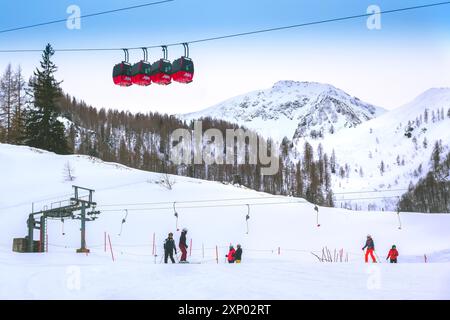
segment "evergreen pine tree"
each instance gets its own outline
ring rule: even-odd
[[[59,154],[67,154],[70,152],[65,135],[65,129],[63,123],[58,120],[60,113],[58,106],[58,100],[62,95],[60,87],[60,82],[57,82],[54,75],[57,70],[57,67],[51,59],[55,52],[49,43],[44,50],[40,64],[40,68],[37,68],[29,83],[30,91],[32,96],[30,108],[27,110],[26,123],[25,141],[27,145],[55,152]]]
[[[435,144],[434,148],[432,152],[432,158],[433,168],[434,172],[438,172],[441,159],[440,160],[440,155],[442,151],[442,147],[439,141],[436,141]]]

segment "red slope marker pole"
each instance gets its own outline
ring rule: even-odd
[[[114,257],[113,250],[110,238],[110,236],[108,233],[108,237],[111,254],[113,263],[115,261]]]

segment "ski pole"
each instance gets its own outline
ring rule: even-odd
[[[383,263],[382,262],[378,256],[375,250],[374,252],[376,257],[379,263]]]

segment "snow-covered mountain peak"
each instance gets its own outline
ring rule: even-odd
[[[444,111],[445,114],[450,106],[450,88],[431,88],[418,95],[418,96],[408,103],[392,110],[380,117],[377,122],[381,123],[392,122],[391,123],[413,121],[418,117],[423,116],[427,109],[431,117],[434,111]]]
[[[450,104],[450,88],[432,88],[427,90],[418,96],[411,102],[400,108],[406,108],[410,107],[414,105],[418,108],[422,107],[425,108],[437,108],[448,107]]]
[[[277,82],[269,89],[255,91],[232,98],[207,109],[181,116],[186,119],[196,119],[204,117],[210,117],[235,122],[255,130],[265,136],[280,140],[285,136],[291,139],[299,137],[319,137],[346,128],[354,127],[383,113],[385,110],[362,101],[331,85],[313,82],[302,82],[287,80]]]
[[[300,81],[286,80],[282,80],[275,83],[272,87],[272,92],[281,91],[294,91],[301,92],[305,94],[309,93],[310,94],[318,94],[322,92],[337,90],[335,87],[329,84],[325,84],[316,82]]]

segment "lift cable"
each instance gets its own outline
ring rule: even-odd
[[[105,11],[89,14],[83,15],[75,19],[80,19],[109,14],[112,13],[140,8],[172,2],[176,0],[164,0],[162,1],[146,3],[139,5],[132,6],[126,7]],[[65,18],[35,24],[23,26],[0,30],[0,34],[5,33],[21,30],[34,28],[63,22],[65,22],[69,19]]]
[[[262,196],[264,197],[257,197],[235,198],[212,199],[191,200],[181,201],[176,201],[177,204],[190,203],[216,202],[237,201],[252,200],[256,200],[279,199],[283,199],[286,197],[284,196],[266,196],[268,197]],[[99,205],[99,207],[103,207],[126,206],[132,206],[151,205],[174,204],[174,202],[172,201],[167,201],[165,202],[155,202],[133,203],[127,203],[109,204],[105,204]],[[176,212],[175,207],[174,210]]]
[[[333,193],[333,195],[358,194],[372,193],[387,192],[408,191],[407,190],[409,189],[406,188],[402,189],[391,189],[379,190],[361,191],[357,191],[343,192]]]
[[[312,204],[305,200],[300,199],[295,201],[271,202],[248,203],[230,204],[222,204],[202,205],[198,205],[178,207],[180,209],[191,209],[212,208],[231,207],[250,206],[271,205],[294,204]],[[388,196],[384,197],[373,197],[361,198],[343,199],[339,199],[333,200],[337,202],[350,201],[363,200],[384,199],[395,198],[399,198],[402,196]],[[148,211],[173,210],[173,206],[168,206],[166,207],[156,207],[142,208],[138,208],[126,209],[129,211]],[[120,208],[116,209],[104,209],[100,211],[104,212],[123,212],[124,208]],[[170,202],[172,204],[174,203]]]
[[[270,196],[239,198],[210,199],[195,200],[185,201],[175,201],[178,203],[191,203],[214,202],[236,201],[272,199],[282,199],[290,197],[286,195],[280,195],[278,196]],[[2,210],[10,209],[21,206],[29,205],[30,202],[39,203],[49,200],[60,199],[64,197],[68,197],[73,195],[71,192],[70,194],[62,195],[63,194],[53,197],[47,197],[38,199],[28,200],[27,202],[23,202],[10,205],[0,208]],[[174,201],[169,201],[165,202],[154,202],[132,203],[103,204],[97,206],[100,207],[128,206],[153,205],[172,204]],[[392,189],[390,190],[386,189],[384,190],[358,191],[343,192],[333,193],[333,195],[357,194],[374,193],[381,193],[399,191],[406,191],[409,189]],[[147,182],[143,180],[136,181],[138,182],[129,183],[96,189],[96,193],[103,191],[125,187],[126,187]],[[370,199],[375,199],[386,198],[384,197],[379,197],[375,198],[369,198]],[[368,199],[368,198],[364,198],[364,200]],[[340,199],[343,200],[348,200],[346,199]],[[347,199],[350,200],[355,200],[353,199]]]
[[[185,44],[192,44],[226,39],[231,38],[246,36],[277,31],[304,27],[342,21],[369,17],[375,14],[382,15],[422,9],[447,5],[450,5],[450,1],[444,1],[446,2],[433,3],[387,10],[383,10],[378,13],[367,13],[333,18],[302,23],[298,24],[262,29],[213,37],[197,39],[189,41],[178,42],[161,45],[140,46],[127,48],[129,50],[140,50],[144,47],[149,49],[152,48],[159,48],[162,46],[168,47],[173,46],[179,46]],[[99,48],[69,48],[55,49],[54,52],[75,52],[98,51],[119,51],[123,50],[123,47],[117,48]],[[41,52],[43,49],[10,49],[8,50],[0,50],[0,53],[13,53],[36,52]]]
[[[257,197],[235,198],[211,199],[192,200],[180,201],[176,201],[177,204],[190,203],[220,202],[235,201],[255,200],[282,199],[299,199],[301,198],[279,195],[281,196],[267,196]],[[167,201],[165,202],[154,202],[132,203],[103,204],[97,207],[120,207],[131,206],[156,205],[173,204],[173,201]],[[397,191],[405,191],[409,189],[396,189],[394,190],[362,191],[358,192],[354,191],[351,192],[333,193],[333,195],[339,195],[365,193],[375,193]],[[353,199],[341,199],[339,200],[371,199],[375,199],[395,197],[400,197],[397,195],[393,196],[377,197],[351,198]]]
[[[333,201],[338,202],[348,201],[365,200],[385,199],[394,198],[401,198],[401,196],[400,195],[396,195],[394,196],[390,196],[378,197],[374,197],[358,198],[340,199],[333,199]]]
[[[283,202],[275,202],[255,203],[233,204],[211,205],[204,205],[198,206],[200,205],[188,206],[178,207],[178,209],[194,209],[209,208],[232,207],[237,207],[250,205],[254,206],[261,205],[271,205],[290,204],[309,203],[305,201],[285,201]],[[128,211],[146,211],[165,210],[169,210],[173,211],[172,205],[167,207],[162,207],[142,208],[138,208],[128,209]],[[123,212],[123,208],[119,209],[109,209],[101,210],[103,214],[103,212]]]

